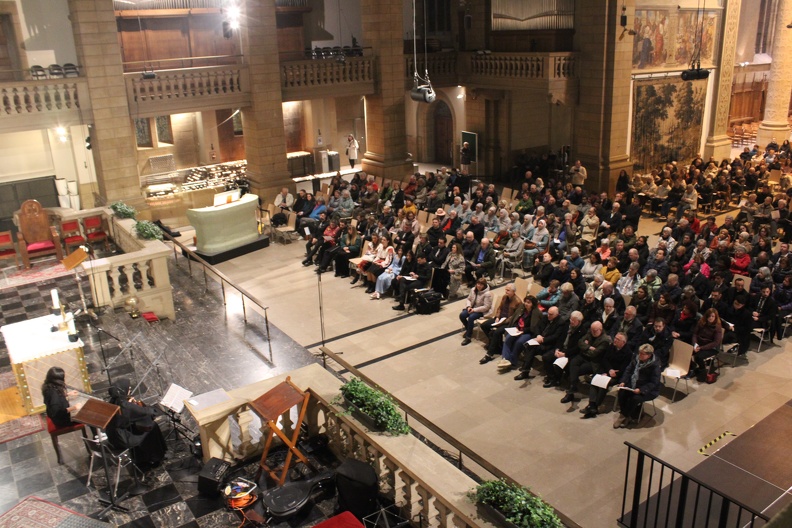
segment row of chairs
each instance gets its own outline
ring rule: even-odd
[[[30,71],[31,77],[35,80],[54,79],[58,79],[74,77],[79,77],[79,67],[72,63],[66,63],[62,65],[56,64],[52,64],[45,68],[39,65],[35,65],[31,66]]]

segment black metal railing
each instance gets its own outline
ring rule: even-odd
[[[663,527],[681,528],[694,526],[728,528],[760,527],[766,524],[770,518],[726,494],[722,493],[692,476],[626,441],[628,449],[621,514],[617,521],[618,525],[626,528]]]

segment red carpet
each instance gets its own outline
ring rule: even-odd
[[[110,525],[84,516],[70,510],[36,497],[27,497],[0,517],[0,528],[53,528],[71,526],[69,527],[93,528],[105,527]]]

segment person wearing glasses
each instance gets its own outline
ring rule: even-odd
[[[658,397],[660,390],[661,367],[660,362],[655,358],[653,345],[645,344],[639,347],[638,353],[631,361],[622,375],[618,393],[618,398],[620,409],[619,413],[614,422],[614,428],[623,428],[633,421],[638,419],[643,403]]]

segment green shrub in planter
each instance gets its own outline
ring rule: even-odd
[[[563,525],[553,509],[540,498],[530,493],[526,488],[501,480],[493,480],[484,482],[469,494],[470,498],[476,503],[488,505],[503,515],[506,521],[520,528],[563,528]]]
[[[110,207],[113,211],[116,217],[124,219],[129,218],[134,219],[136,215],[136,210],[132,207],[122,202],[118,201],[111,204]]]
[[[147,240],[163,240],[163,235],[162,230],[156,225],[149,221],[144,220],[135,222],[135,230],[140,238]]]
[[[341,387],[342,396],[352,408],[370,417],[377,428],[395,435],[408,434],[410,429],[391,397],[367,385],[358,378],[353,378]]]

